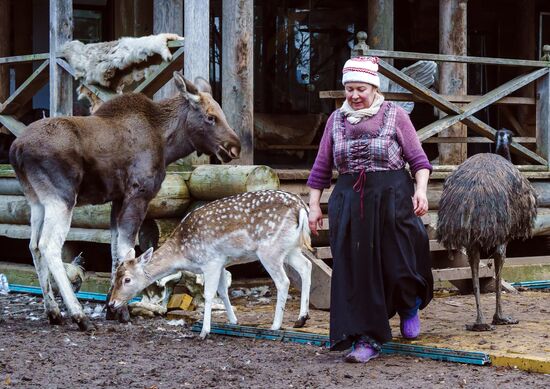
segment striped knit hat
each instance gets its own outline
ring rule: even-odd
[[[378,57],[355,57],[347,60],[343,68],[342,84],[344,85],[349,82],[362,82],[371,84],[377,87],[380,87],[380,79],[378,75],[378,64],[379,60]]]

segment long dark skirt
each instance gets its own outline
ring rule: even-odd
[[[424,308],[433,297],[433,282],[428,237],[420,218],[414,215],[412,201],[414,186],[409,173],[405,170],[364,173],[366,179],[363,185],[363,206],[361,211],[361,193],[353,189],[359,174],[341,174],[329,201],[330,242],[333,258],[330,319],[330,338],[332,350],[343,350],[350,347],[355,339],[362,337],[373,340],[379,344],[389,341],[392,336],[389,320],[398,311],[415,308],[417,296],[422,300],[420,308]]]

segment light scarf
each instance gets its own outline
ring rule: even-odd
[[[377,114],[381,106],[384,101],[384,97],[380,94],[376,92],[373,102],[369,108],[358,110],[354,110],[349,104],[346,99],[339,110],[346,116],[347,121],[352,124],[356,124],[360,122],[364,117],[369,117],[373,116]]]

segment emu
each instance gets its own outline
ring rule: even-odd
[[[149,249],[137,259],[132,259],[135,255],[130,251],[127,261],[123,261],[118,267],[109,304],[116,309],[158,279],[182,270],[204,275],[204,319],[200,337],[205,338],[210,331],[212,301],[217,291],[225,306],[229,322],[236,325],[237,320],[228,296],[228,283],[223,269],[227,266],[259,260],[273,279],[277,290],[277,300],[274,319],[271,329],[276,330],[282,326],[283,314],[288,294],[289,280],[283,267],[287,264],[297,271],[301,278],[301,301],[299,318],[294,327],[302,327],[308,318],[309,297],[312,264],[301,252],[302,247],[311,248],[310,233],[308,223],[308,208],[299,196],[282,191],[262,190],[228,197],[212,202],[192,212],[184,218],[168,240],[156,251]]]
[[[472,274],[473,288],[476,303],[477,315],[475,322],[465,328],[474,331],[487,331],[495,329],[492,325],[486,323],[480,305],[479,266],[481,250],[493,250],[496,284],[496,310],[492,321],[493,325],[518,324],[517,320],[503,315],[501,304],[501,271],[505,260],[507,243],[513,239],[525,239],[531,236],[537,211],[535,190],[529,182],[510,161],[509,145],[512,140],[512,133],[506,129],[500,129],[496,135],[497,146],[495,154],[484,153],[475,155],[466,160],[445,182],[439,207],[437,231],[437,238],[448,249],[462,247],[466,249]]]
[[[31,209],[31,229],[30,248],[44,297],[45,310],[51,324],[62,324],[62,316],[54,298],[50,282],[50,275],[55,280],[70,315],[82,331],[93,330],[93,325],[85,315],[71,288],[61,262],[61,250],[70,227],[73,208],[78,205],[112,202],[111,219],[111,245],[113,276],[117,265],[134,246],[137,233],[146,213],[149,202],[158,192],[166,173],[166,165],[195,151],[216,156],[223,162],[239,157],[240,143],[235,131],[228,125],[223,112],[212,96],[209,84],[203,79],[196,80],[196,85],[185,79],[179,72],[174,72],[174,79],[179,92],[176,96],[155,103],[142,94],[127,94],[116,97],[102,105],[92,116],[48,118],[32,123],[10,147],[10,161],[15,171]],[[126,306],[117,313],[107,309],[107,319],[130,320]]]

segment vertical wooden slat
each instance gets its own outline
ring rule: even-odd
[[[175,33],[183,37],[183,0],[154,0],[154,7],[153,11],[154,17],[153,28],[154,34],[167,33]],[[158,100],[173,96],[178,92],[172,79],[154,95],[154,100]],[[187,42],[185,42],[185,55],[188,51],[187,46]],[[186,0],[186,5],[190,0]]]
[[[536,131],[537,151],[541,156],[547,160],[548,171],[550,168],[550,74],[546,74],[537,81],[536,117]],[[543,55],[542,60],[550,61],[550,45],[545,45],[543,48]]]
[[[239,136],[241,143],[241,156],[237,163],[242,164],[253,164],[253,50],[253,0],[223,0],[222,23],[222,106],[229,123],[235,130]]]
[[[72,40],[73,24],[73,19],[72,0],[50,0],[50,80],[50,84],[49,88],[50,94],[50,117],[72,115],[73,86],[72,77],[56,64],[56,54],[60,47],[66,42]]]
[[[368,44],[371,49],[384,50],[394,50],[394,0],[369,0],[368,5]],[[381,77],[381,91],[387,91],[389,80],[385,77]],[[394,61],[390,59],[386,61],[392,65]]]
[[[192,81],[199,76],[209,80],[209,54],[210,32],[209,25],[210,15],[208,1],[202,0],[185,0],[184,17],[185,54],[184,67],[184,76],[188,79]]]
[[[439,0],[439,23],[440,33],[439,48],[441,54],[467,55],[467,0]],[[441,63],[439,69],[440,94],[459,95],[467,95],[467,65],[458,63]],[[459,164],[465,160],[467,151],[466,144],[455,144],[449,145],[439,144],[439,160],[440,164]],[[441,132],[440,136],[463,137],[467,135],[467,128],[461,124],[457,124]]]
[[[17,17],[20,15],[32,15],[33,9],[33,4],[29,1],[20,1],[12,3],[12,11],[14,16],[17,20],[13,27],[13,40],[14,44],[13,51],[13,55],[27,55],[33,53],[33,42],[32,35],[33,27],[32,18],[28,17]],[[30,61],[29,63],[23,63],[15,65],[15,81],[16,87],[21,86],[33,72],[33,65]],[[24,113],[32,109],[32,101],[30,101],[21,107],[17,115],[18,117]]]
[[[10,0],[0,0],[0,57],[7,57],[11,55],[11,7]],[[0,68],[0,103],[4,102],[9,96],[10,89],[9,76],[9,65],[2,65]]]

